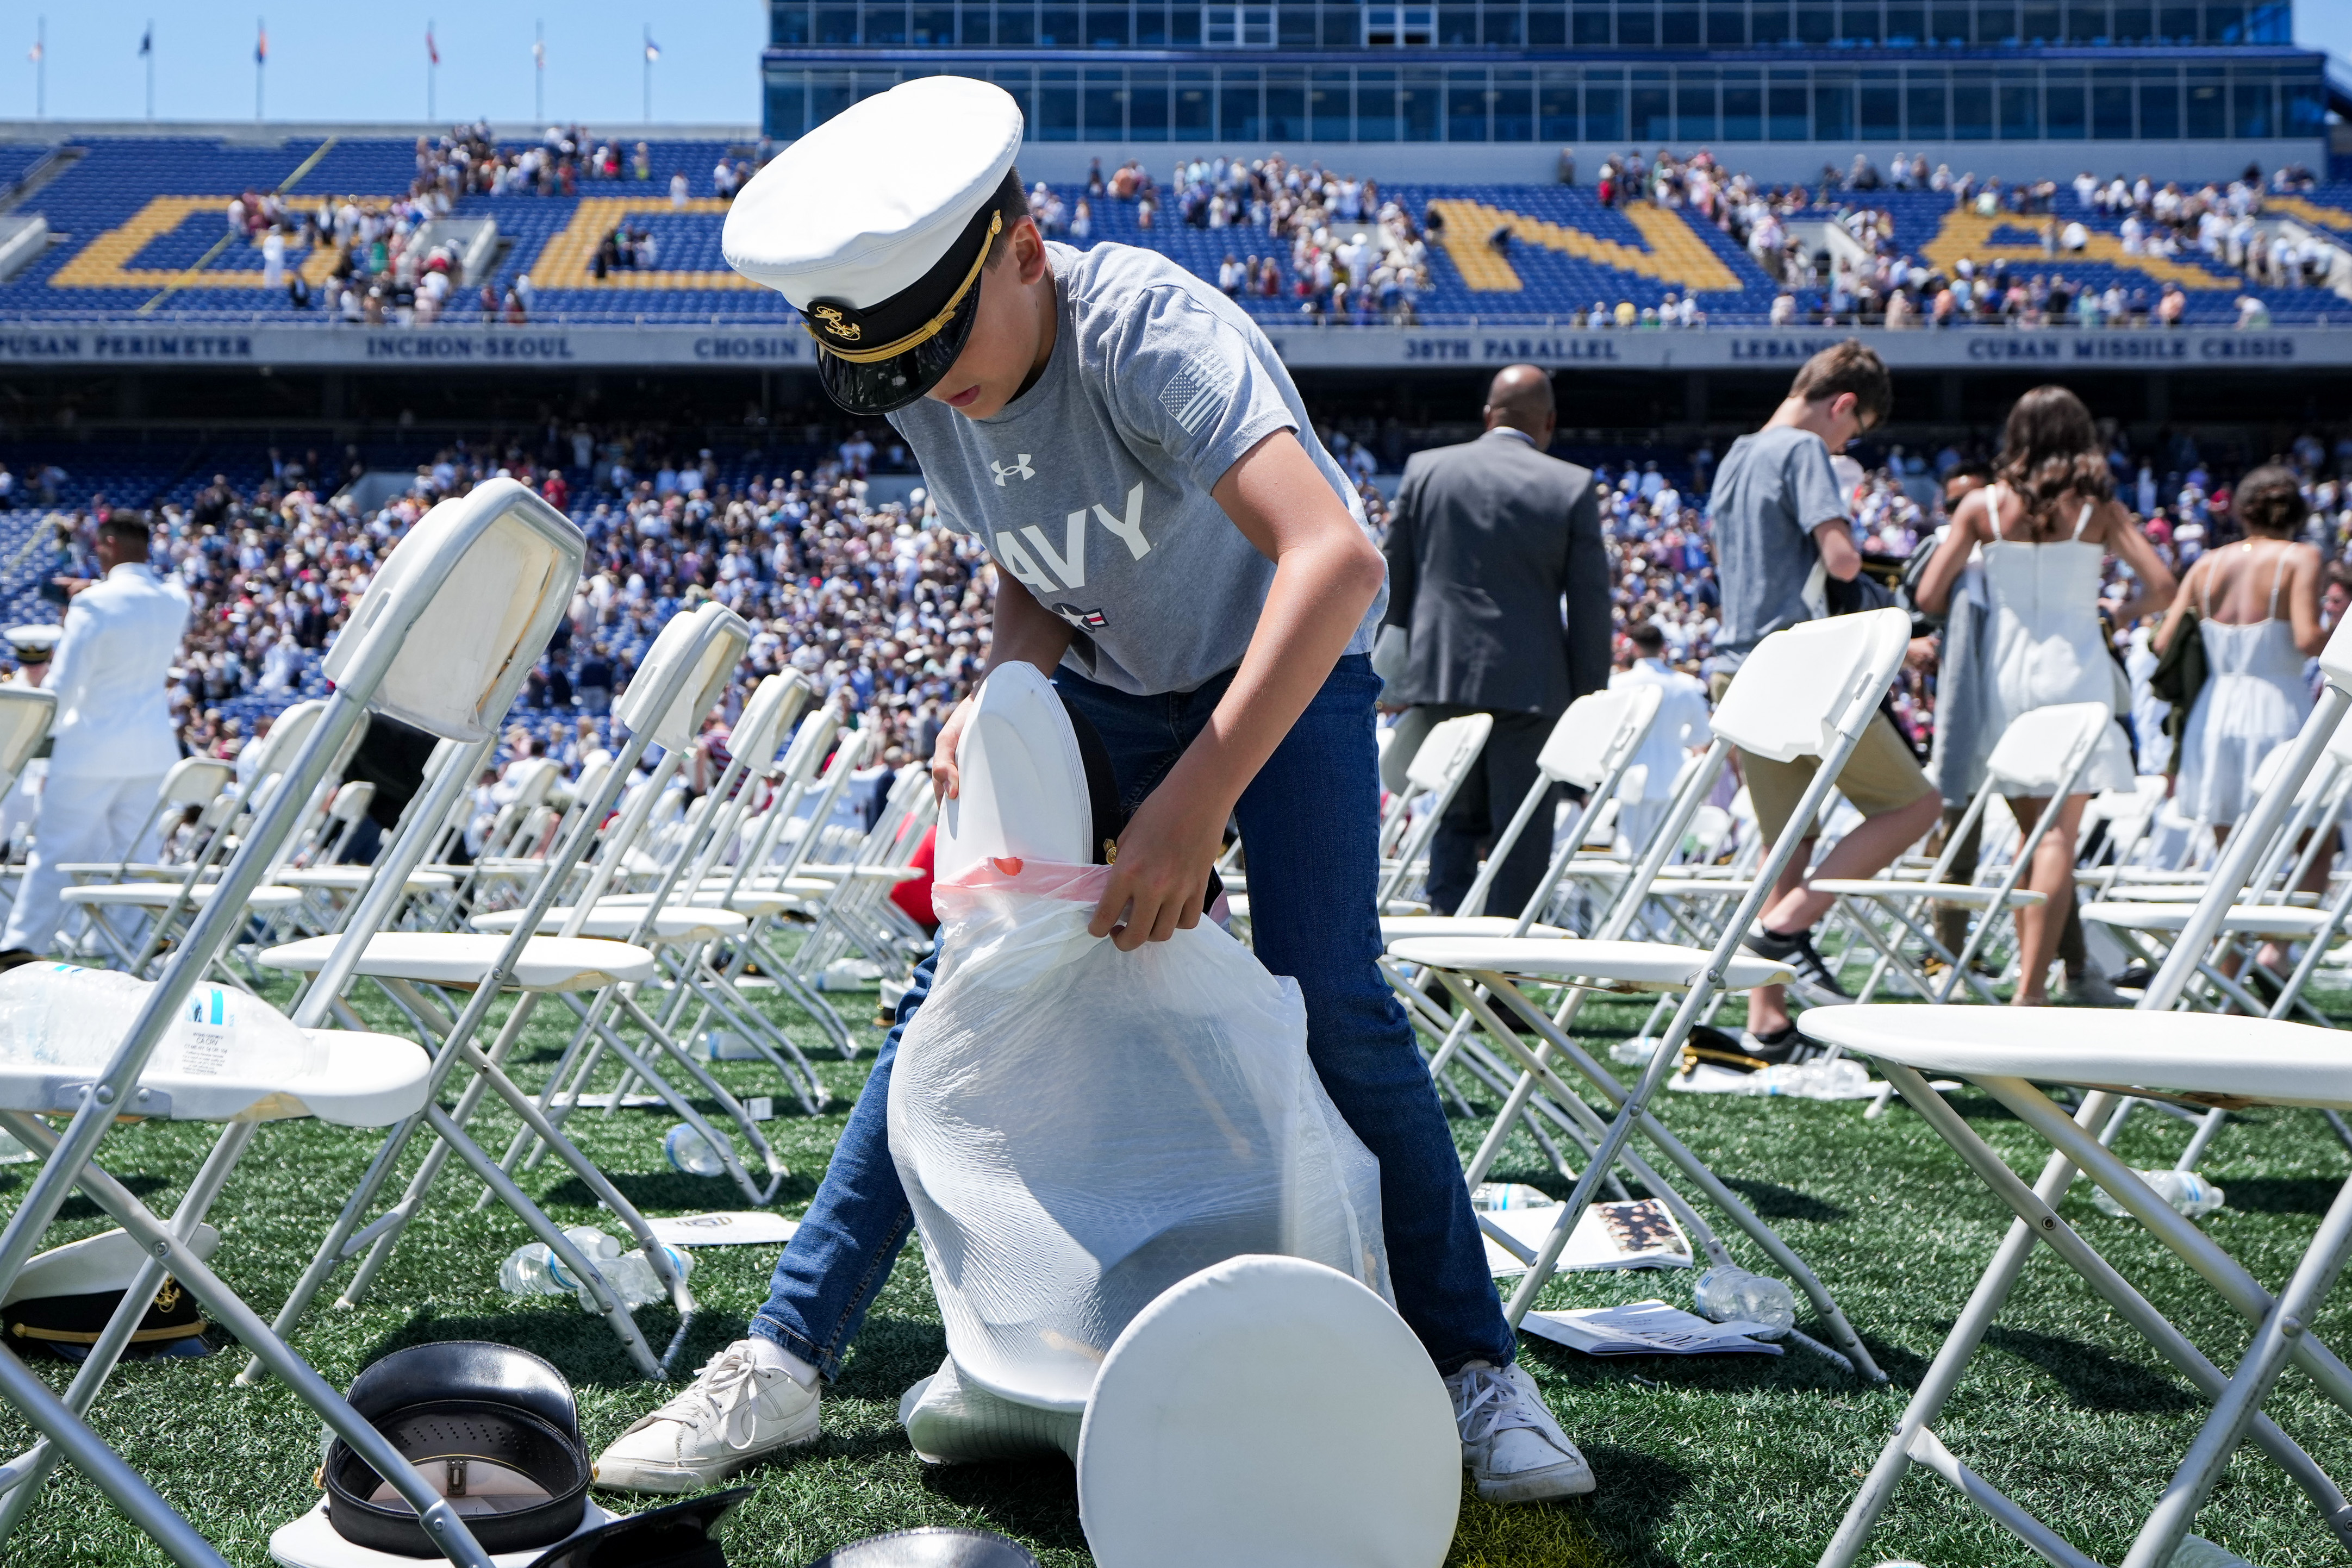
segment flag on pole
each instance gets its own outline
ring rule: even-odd
[[[37,39],[28,51],[28,60],[33,63],[38,64],[44,57],[44,46],[42,42]]]
[[[546,54],[543,40],[538,40],[533,43],[532,52],[536,68],[544,70]]]
[[[647,36],[645,45],[645,57],[648,64],[659,59],[661,53],[660,47]]]
[[[257,65],[266,63],[268,56],[268,44],[266,27],[257,23],[255,59]]]
[[[440,62],[432,26],[429,22],[425,40],[427,47],[429,63],[437,66]]]
[[[141,57],[152,56],[152,31],[151,23],[143,36],[138,52]]]

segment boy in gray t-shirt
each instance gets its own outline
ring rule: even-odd
[[[1385,568],[1344,474],[1323,448],[1272,345],[1237,306],[1160,255],[1110,245],[1082,252],[1042,240],[1012,164],[1023,125],[1010,96],[970,78],[928,78],[863,101],[794,143],[750,183],[730,211],[724,245],[730,263],[782,290],[807,319],[829,394],[857,414],[887,414],[914,449],[947,525],[982,539],[999,570],[990,669],[1018,660],[1041,668],[1104,743],[1126,820],[1090,930],[1126,952],[1197,924],[1228,821],[1247,850],[1254,949],[1269,971],[1295,978],[1306,1004],[1309,1055],[1331,1100],[1380,1164],[1381,1219],[1398,1310],[1448,1384],[1466,1464],[1485,1498],[1533,1502],[1592,1490],[1592,1473],[1515,1358],[1452,1135],[1408,1020],[1378,970],[1378,790],[1370,644],[1385,601]],[[887,1083],[900,1032],[928,994],[934,959],[920,964],[812,1205],[780,1261],[750,1337],[715,1358],[691,1388],[637,1424],[598,1459],[599,1484],[638,1490],[691,1490],[817,1434],[817,1382],[834,1375],[907,1237],[910,1212],[887,1147]],[[961,706],[940,734],[932,771],[942,794],[955,794]],[[1362,1435],[1333,1428],[1322,1439],[1342,1452]]]
[[[1800,371],[1789,395],[1763,429],[1736,442],[1716,473],[1710,512],[1724,612],[1708,669],[1712,695],[1718,698],[1748,653],[1771,632],[1826,614],[1826,580],[1852,582],[1862,568],[1830,457],[1885,418],[1892,403],[1891,379],[1874,352],[1853,339],[1815,355]],[[1839,774],[1838,786],[1866,820],[1839,841],[1818,870],[1822,878],[1867,878],[1890,863],[1935,823],[1941,805],[1910,747],[1883,711],[1874,718]],[[1811,928],[1833,905],[1833,897],[1806,886],[1811,844],[1792,858],[1745,946],[1793,967],[1809,991],[1830,999],[1847,996],[1811,941]],[[1764,835],[1777,841],[1817,768],[1810,758],[1785,763],[1739,751],[1738,757]],[[1745,1042],[1748,1053],[1766,1061],[1785,1061],[1799,1041],[1781,986],[1751,991]]]

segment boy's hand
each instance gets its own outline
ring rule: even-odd
[[[940,800],[955,798],[960,793],[960,773],[957,758],[961,733],[967,723],[971,707],[971,698],[957,703],[943,725],[935,743],[934,753],[929,765],[935,792]]]
[[[1087,929],[1096,937],[1109,936],[1118,950],[1131,952],[1148,941],[1168,941],[1177,929],[1190,929],[1199,925],[1209,874],[1223,846],[1223,833],[1229,810],[1186,789],[1179,778],[1172,776],[1142,802],[1120,837],[1107,891]]]

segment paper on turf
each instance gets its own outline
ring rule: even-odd
[[[735,1211],[648,1218],[647,1223],[656,1239],[667,1245],[688,1247],[739,1245],[782,1244],[797,1231],[797,1222],[765,1211]]]
[[[1691,1268],[1694,1257],[1690,1243],[1661,1199],[1592,1204],[1580,1220],[1557,1265],[1564,1272],[1640,1268]],[[1538,1252],[1560,1210],[1558,1205],[1486,1212],[1481,1216],[1531,1252]],[[1489,1236],[1482,1236],[1491,1273],[1497,1278],[1524,1273],[1528,1266]]]
[[[1654,1300],[1613,1307],[1562,1312],[1529,1312],[1519,1325],[1524,1331],[1593,1355],[1741,1354],[1782,1354],[1781,1345],[1749,1337],[1748,1332],[1763,1325],[1737,1322],[1719,1323]]]

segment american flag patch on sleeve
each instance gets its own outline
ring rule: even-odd
[[[1225,403],[1235,382],[1231,365],[1214,361],[1204,364],[1189,365],[1178,371],[1161,388],[1158,397],[1178,425],[1189,434],[1194,434]]]

